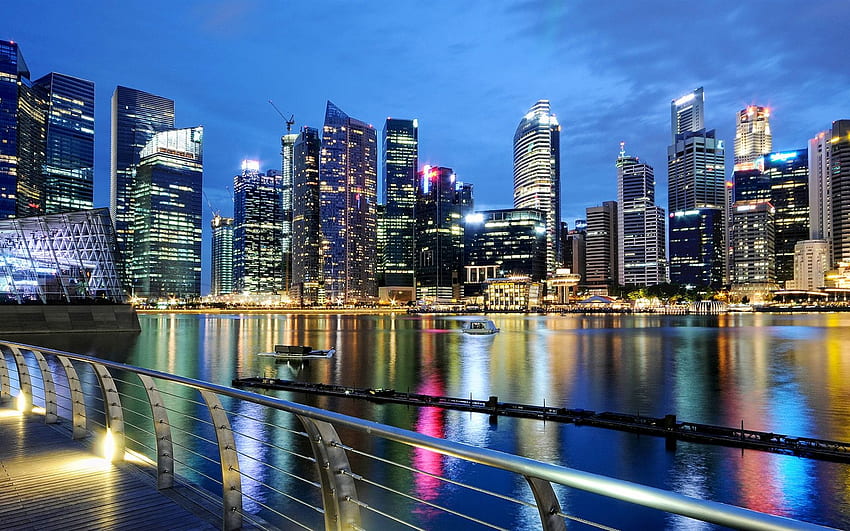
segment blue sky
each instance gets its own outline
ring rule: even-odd
[[[512,137],[521,117],[536,100],[549,98],[562,126],[562,214],[571,224],[589,206],[617,198],[615,160],[622,140],[627,150],[655,167],[659,204],[666,208],[666,147],[669,142],[669,101],[702,85],[706,92],[706,124],[726,140],[731,160],[735,113],[750,103],[770,106],[775,150],[796,149],[836,119],[850,118],[850,62],[848,58],[850,4],[847,0],[715,2],[647,1],[446,1],[412,2],[240,0],[115,2],[31,0],[5,3],[0,18],[0,38],[18,41],[35,79],[53,70],[96,82],[96,133],[95,206],[108,206],[110,98],[118,83],[174,99],[177,127],[205,126],[205,190],[214,208],[228,214],[233,211],[228,190],[243,158],[259,159],[263,168],[280,168],[279,138],[286,128],[283,120],[268,103],[270,99],[299,126],[321,127],[327,99],[380,131],[386,117],[417,118],[420,124],[420,163],[453,167],[459,179],[474,184],[477,209],[512,207]]]

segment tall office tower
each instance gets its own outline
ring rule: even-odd
[[[541,211],[533,209],[505,209],[475,212],[464,217],[464,296],[484,295],[484,282],[488,279],[516,276],[528,277],[535,282],[546,280],[546,227],[545,214]]]
[[[666,282],[665,222],[663,209],[655,205],[655,181],[652,167],[633,156],[627,156],[621,143],[621,152],[616,162],[618,187],[617,216],[618,238],[618,281],[620,285],[652,286]]]
[[[292,280],[292,250],[293,232],[292,228],[293,210],[294,172],[294,145],[299,135],[288,132],[292,122],[287,121],[288,130],[287,134],[281,137],[281,149],[282,163],[281,167],[282,193],[282,237],[281,242],[282,264],[282,290],[288,293]]]
[[[585,274],[581,284],[589,290],[604,294],[612,293],[617,286],[619,275],[617,205],[617,201],[605,201],[601,206],[587,207],[586,212]]]
[[[420,173],[417,181],[415,214],[415,246],[417,259],[415,269],[417,299],[441,300],[457,300],[460,296],[463,259],[463,219],[473,210],[471,186],[458,182],[451,168],[433,167],[426,165]]]
[[[376,254],[377,258],[376,271],[379,285],[384,285],[383,283],[385,272],[385,263],[384,258],[386,251],[387,241],[386,218],[386,205],[380,203],[376,205]]]
[[[301,305],[310,305],[324,302],[324,288],[320,202],[319,162],[320,158],[321,140],[317,128],[303,127],[293,147],[293,198],[292,283],[290,289],[290,296]]]
[[[723,255],[724,243],[724,221],[723,210],[719,208],[701,208],[692,210],[672,212],[668,215],[670,252],[669,257],[670,278],[682,285],[720,287],[724,285],[724,267],[727,261],[716,258]]]
[[[690,132],[696,132],[705,128],[704,119],[704,92],[701,86],[692,92],[681,97],[671,102],[671,120],[672,142],[675,145],[678,135]]]
[[[833,263],[831,247],[832,243],[832,190],[829,165],[829,149],[831,137],[831,131],[822,131],[809,141],[808,148],[810,223],[810,237],[814,240],[824,239],[830,243],[830,263]]]
[[[132,262],[133,241],[134,205],[133,200],[134,176],[138,170],[141,151],[156,133],[174,128],[174,101],[165,98],[127,87],[117,86],[112,96],[111,129],[110,210],[115,227],[119,249],[125,253],[125,259]]]
[[[772,286],[775,282],[774,209],[770,203],[765,201],[749,201],[735,204],[732,227],[733,266],[732,283],[738,285]]]
[[[826,275],[830,268],[829,259],[829,244],[824,240],[802,240],[795,245],[794,262],[794,277],[792,289],[803,290],[815,290],[826,285],[825,281]]]
[[[776,281],[781,282],[794,280],[794,255],[797,242],[810,239],[808,172],[808,154],[806,148],[794,151],[778,152],[764,156],[762,165],[765,176],[769,183],[769,201],[775,209],[775,261]]]
[[[850,120],[839,120],[832,123],[832,132],[829,145],[828,164],[832,202],[832,257],[834,264],[850,262]]]
[[[377,296],[376,257],[377,139],[375,129],[370,125],[350,117],[328,100],[323,131],[320,168],[322,233],[326,247],[324,251],[324,272],[326,295],[333,303],[368,301]]]
[[[703,90],[699,89],[672,102],[671,111],[673,142],[668,148],[668,208],[671,218],[669,242],[670,269],[670,281],[679,284],[690,284],[686,278],[678,276],[680,272],[693,271],[693,266],[703,267],[704,271],[696,276],[700,278],[714,278],[714,271],[720,271],[720,277],[715,286],[722,284],[724,275],[723,270],[727,260],[725,248],[726,231],[725,212],[726,195],[725,184],[725,152],[722,140],[717,139],[715,131],[704,129]],[[710,226],[720,235],[721,243],[710,257],[700,251],[689,255],[686,249],[697,250],[673,234],[675,213],[715,208],[720,211],[719,224]],[[713,240],[716,235],[696,233],[697,240]],[[709,226],[697,224],[696,229]],[[673,267],[674,259],[680,267]]]
[[[522,209],[533,208],[543,211],[546,215],[547,231],[547,272],[554,272],[561,262],[560,241],[558,237],[561,201],[560,186],[560,127],[556,118],[550,111],[549,100],[538,100],[519,123],[514,136],[514,208]]]
[[[0,40],[0,219],[15,217],[17,207],[18,153],[18,85],[29,79],[29,71],[17,43]]]
[[[734,148],[734,161],[735,169],[748,169],[746,166],[765,154],[772,152],[772,138],[769,121],[770,111],[765,107],[751,105],[737,113],[736,130]]]
[[[239,293],[276,294],[282,289],[283,274],[282,261],[282,179],[278,171],[270,170],[264,174],[259,171],[259,161],[245,160],[242,163],[242,172],[234,177],[234,290]]]
[[[44,191],[44,212],[49,214],[91,209],[93,205],[94,125],[94,82],[88,81],[63,74],[51,73],[34,82],[34,86],[42,91],[46,103],[44,160],[42,180]]]
[[[141,150],[135,176],[132,203],[134,207],[134,221],[131,227],[134,237],[131,274],[135,296],[157,298],[169,297],[188,298],[200,296],[201,270],[203,156],[203,127],[195,127],[156,132]]]
[[[223,217],[216,212],[211,221],[212,233],[212,258],[211,281],[211,295],[216,296],[231,294],[234,290],[233,275],[233,218]]]
[[[569,230],[565,222],[563,225],[566,233],[562,239],[563,258],[563,265],[570,269],[571,273],[578,274],[581,278],[582,284],[586,275],[585,267],[586,257],[586,222],[583,220],[576,220],[576,228]]]
[[[414,237],[414,214],[416,182],[418,167],[418,120],[412,120],[387,118],[383,132],[383,203],[386,207],[386,235],[387,243],[383,257],[384,267],[384,284],[389,287],[414,287],[415,244]]]

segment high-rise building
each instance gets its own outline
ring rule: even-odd
[[[808,147],[809,165],[809,193],[810,215],[810,238],[814,240],[826,240],[830,247],[830,263],[833,263],[831,247],[832,243],[832,193],[829,162],[831,131],[822,131],[809,141]]]
[[[514,208],[521,209],[533,208],[544,212],[546,216],[547,248],[547,272],[552,273],[560,264],[561,258],[560,241],[559,237],[561,200],[560,187],[560,127],[555,115],[550,112],[550,104],[548,100],[538,100],[519,123],[514,136]]]
[[[473,210],[472,187],[457,180],[451,168],[426,166],[420,172],[417,180],[415,229],[416,239],[415,246],[417,259],[415,269],[416,293],[417,299],[439,300],[457,300],[460,296],[463,259],[463,220]]]
[[[668,211],[671,215],[670,234],[670,281],[679,284],[690,284],[685,278],[677,276],[679,272],[692,271],[690,264],[704,269],[696,278],[712,278],[715,270],[721,271],[719,282],[723,281],[723,270],[727,261],[725,207],[727,199],[725,177],[725,151],[723,141],[716,138],[716,131],[704,129],[704,99],[702,88],[671,102],[671,124],[673,142],[668,148]],[[693,246],[673,235],[673,219],[675,213],[716,208],[720,213],[719,223],[716,227],[722,244],[708,257],[700,249],[690,257],[682,246],[694,250]],[[714,238],[715,234],[694,234],[698,241]],[[673,268],[674,258],[681,267]],[[698,229],[704,225],[698,223],[694,226]]]
[[[281,167],[282,205],[282,232],[281,243],[282,265],[282,291],[288,292],[292,281],[292,252],[293,232],[292,221],[293,217],[294,169],[294,145],[298,138],[297,134],[290,133],[288,128],[287,134],[281,137],[281,149],[282,163]],[[287,125],[291,127],[291,122],[287,120]]]
[[[377,153],[377,139],[375,129],[370,125],[350,117],[328,100],[323,132],[320,169],[322,234],[326,245],[324,252],[324,274],[326,295],[331,302],[339,304],[374,300],[377,296],[376,257]]]
[[[808,154],[805,148],[800,150],[771,153],[764,156],[760,164],[769,183],[769,200],[775,211],[775,278],[778,283],[794,280],[794,265],[795,247],[797,243],[810,238],[810,219],[808,180]]]
[[[211,221],[212,235],[212,257],[211,280],[211,295],[216,296],[226,295],[234,292],[233,271],[233,218],[223,217],[216,212]]]
[[[139,162],[136,168],[132,201],[134,208],[134,222],[131,228],[134,235],[131,273],[134,296],[154,298],[174,297],[186,299],[200,296],[201,269],[203,155],[203,127],[166,130],[154,134],[139,153]]]
[[[806,290],[814,290],[826,286],[825,277],[830,268],[829,259],[829,243],[824,240],[804,240],[796,243],[794,258],[794,277],[793,284],[789,289]]]
[[[833,264],[850,262],[850,120],[839,120],[833,122],[828,151],[828,173],[829,183],[828,188],[831,192],[831,230],[832,256]]]
[[[618,238],[618,281],[620,285],[652,286],[666,282],[665,222],[663,209],[655,205],[655,184],[653,168],[634,156],[627,156],[621,144],[621,152],[616,162],[618,187],[617,216]]]
[[[735,169],[748,169],[747,165],[753,162],[758,158],[772,151],[772,138],[769,121],[770,112],[768,108],[760,106],[751,105],[737,113],[736,130],[734,148],[734,161]]]
[[[0,41],[0,218],[32,216],[91,209],[93,200],[94,122],[94,83],[63,74],[51,73],[33,82],[18,45],[8,41]]]
[[[671,120],[672,142],[675,145],[677,135],[692,132],[696,132],[705,128],[704,113],[704,94],[703,87],[699,87],[692,92],[682,96],[671,102]]]
[[[282,249],[282,179],[278,170],[270,170],[265,173],[260,172],[258,160],[243,160],[242,165],[242,172],[234,177],[234,290],[239,293],[268,294],[276,294],[283,289]]]
[[[566,268],[570,269],[571,273],[579,275],[583,283],[586,273],[585,269],[586,257],[586,220],[576,220],[576,224],[575,228],[570,230],[565,222],[563,226],[562,248],[564,257],[563,264]]]
[[[133,244],[132,228],[135,218],[133,199],[135,186],[134,179],[140,163],[140,155],[142,150],[156,133],[174,128],[174,104],[172,100],[127,87],[118,86],[113,93],[112,100],[110,210],[115,227],[118,244],[128,260],[132,260]]]
[[[751,201],[747,202],[736,203],[732,226],[733,268],[732,281],[733,285],[773,287],[775,280],[774,217],[774,207],[768,202]]]
[[[384,284],[389,287],[414,287],[414,278],[415,243],[414,236],[414,208],[416,201],[415,191],[418,168],[418,120],[388,118],[385,123],[383,134],[383,203],[386,207],[386,246],[383,254]]]
[[[619,272],[617,210],[617,201],[605,201],[602,205],[586,208],[585,276],[582,280],[582,285],[588,290],[602,294],[612,293],[618,284]]]
[[[724,270],[725,262],[715,258],[722,253],[724,242],[723,210],[718,208],[702,208],[685,211],[671,212],[668,217],[670,254],[669,258],[670,278],[683,285],[696,286],[706,286],[718,288],[724,285]]]
[[[471,213],[464,218],[464,292],[465,296],[482,295],[485,287],[484,283],[488,279],[518,276],[527,277],[534,282],[546,280],[546,225],[544,212],[533,209],[504,209],[502,210],[489,210]]]
[[[324,302],[324,286],[322,250],[322,233],[321,228],[319,167],[321,140],[317,128],[303,127],[293,147],[294,172],[293,183],[293,202],[292,279],[290,296],[301,305],[315,304]]]

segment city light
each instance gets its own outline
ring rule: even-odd
[[[695,99],[696,96],[695,93],[690,93],[688,94],[683,96],[676,100],[675,100],[674,104],[677,106],[680,106],[691,101]]]

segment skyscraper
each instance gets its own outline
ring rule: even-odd
[[[619,276],[617,205],[617,201],[605,201],[601,206],[587,207],[586,212],[585,267],[585,276],[582,280],[582,285],[589,290],[604,294],[610,294],[616,288]]]
[[[665,222],[663,209],[655,205],[655,181],[652,167],[634,156],[627,156],[621,144],[621,152],[616,162],[618,181],[617,221],[619,246],[618,255],[618,280],[620,285],[629,285],[650,286],[666,282]]]
[[[550,111],[549,100],[538,100],[519,123],[514,136],[514,208],[521,209],[531,208],[543,211],[546,215],[547,247],[547,272],[552,272],[559,266],[561,259],[559,232],[561,199],[560,190],[560,127],[556,117]]]
[[[158,298],[168,297],[187,298],[200,297],[202,214],[203,154],[203,127],[163,131],[154,134],[139,153],[139,161],[136,171],[132,201],[134,208],[134,222],[131,228],[134,235],[131,273],[135,296]]]
[[[775,278],[779,283],[794,280],[794,263],[795,247],[798,242],[810,239],[810,219],[808,180],[808,154],[805,148],[800,150],[771,153],[763,156],[763,172],[769,183],[769,201],[775,209],[774,217],[775,227]]]
[[[292,122],[287,121],[288,130],[287,134],[281,137],[281,149],[282,163],[281,167],[282,199],[282,237],[281,242],[282,264],[282,290],[287,293],[292,282],[292,253],[293,231],[292,227],[293,211],[294,171],[294,145],[299,135],[288,132]]]
[[[324,288],[320,202],[319,162],[320,158],[321,142],[317,128],[303,127],[293,147],[294,172],[293,183],[293,209],[292,272],[291,297],[303,305],[324,302]]]
[[[774,216],[774,208],[769,202],[750,201],[736,203],[732,226],[733,268],[732,283],[740,286],[763,287],[772,288],[775,281]]]
[[[725,248],[726,244],[725,215],[726,194],[725,177],[725,153],[723,141],[716,138],[716,131],[704,129],[704,91],[700,88],[671,102],[671,126],[673,142],[668,148],[668,211],[671,217],[670,232],[670,282],[682,284],[690,284],[686,278],[678,276],[679,272],[690,271],[687,277],[710,278],[715,286],[722,284],[724,267],[727,261]],[[697,250],[685,241],[673,235],[675,214],[703,209],[717,209],[721,215],[718,223],[692,225],[698,230],[709,227],[719,232],[721,244],[709,257],[700,250],[689,255],[687,249]],[[696,234],[697,241],[714,240],[715,234]],[[695,275],[690,264],[703,268],[703,272]],[[715,271],[720,271],[720,278],[714,278]],[[673,267],[675,261],[680,267]]]
[[[216,213],[211,221],[212,233],[212,257],[211,280],[211,295],[216,296],[231,294],[234,290],[233,275],[233,218],[223,217]]]
[[[375,129],[370,125],[350,117],[328,100],[323,131],[320,169],[322,234],[327,246],[324,250],[324,273],[326,294],[332,303],[346,303],[372,300],[377,296],[376,257],[377,153],[377,139]]]
[[[414,229],[414,208],[416,201],[415,191],[418,168],[418,124],[417,120],[387,118],[383,132],[383,203],[386,207],[386,245],[383,258],[384,268],[384,285],[396,288],[414,286],[414,266],[415,252]]]
[[[174,101],[128,87],[118,86],[113,93],[112,102],[110,210],[115,227],[118,244],[128,260],[132,260],[133,242],[132,226],[134,221],[134,206],[133,201],[134,177],[140,163],[140,155],[142,150],[156,133],[174,128]]]
[[[18,86],[22,79],[29,79],[29,71],[17,44],[9,41],[0,41],[0,219],[14,217],[16,213],[16,208],[18,164]]]
[[[769,121],[770,112],[768,108],[760,106],[751,105],[737,113],[736,128],[734,151],[734,161],[735,169],[749,169],[744,166],[754,161],[759,157],[772,151],[772,138]]]
[[[463,220],[473,210],[472,187],[457,180],[451,168],[441,167],[433,167],[426,165],[420,173],[417,181],[415,217],[416,250],[417,259],[415,270],[417,299],[444,300],[457,300],[461,294],[461,289],[463,254]]]
[[[264,174],[259,171],[259,161],[245,160],[242,163],[242,172],[234,177],[234,290],[239,293],[276,294],[282,289],[283,276],[282,259],[282,178],[277,170],[269,170]]]
[[[809,140],[808,149],[809,165],[810,238],[814,240],[822,239],[829,242],[830,251],[830,263],[832,263],[832,190],[829,165],[831,131],[822,131],[813,138]]]
[[[835,266],[838,262],[850,263],[850,120],[839,120],[833,122],[828,153],[828,174],[830,182],[828,186],[831,190],[832,258]]]

